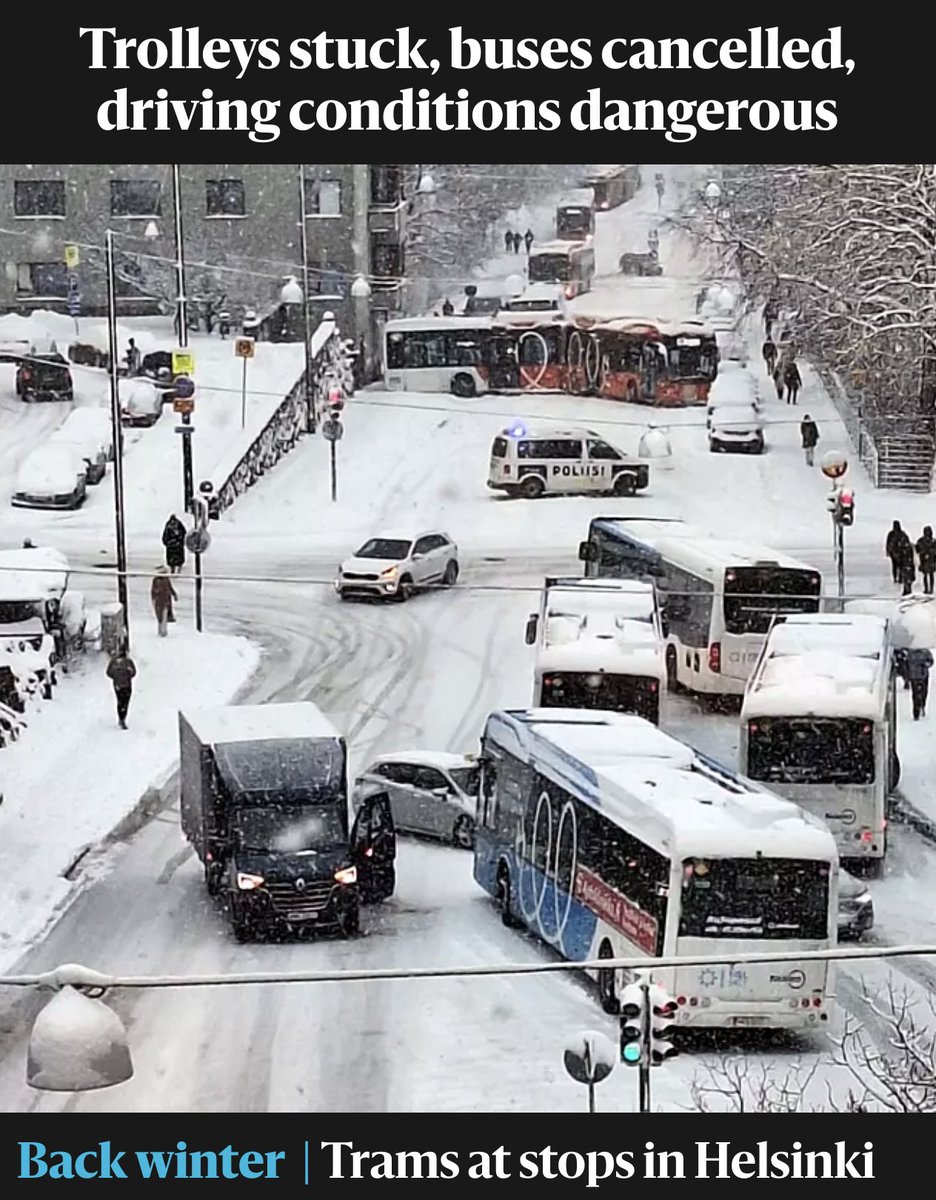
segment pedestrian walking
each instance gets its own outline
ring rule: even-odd
[[[778,400],[783,400],[784,391],[783,372],[778,364],[773,373],[773,380],[775,387]]]
[[[787,404],[796,405],[798,393],[802,386],[801,375],[795,362],[792,358],[783,366],[782,379],[785,390]]]
[[[523,239],[522,235],[518,232],[513,232],[513,251],[515,254],[519,254]]]
[[[902,544],[898,566],[898,580],[902,587],[901,596],[909,596],[912,592],[912,586],[916,578],[916,564],[913,546],[907,537],[905,544]]]
[[[928,692],[930,672],[934,664],[933,654],[929,649],[911,648],[906,651],[906,671],[910,684],[914,720],[918,720],[925,715]]]
[[[773,376],[777,363],[777,355],[778,353],[776,345],[769,336],[762,345],[762,353],[766,366],[768,376]]]
[[[509,254],[513,251],[514,245],[514,236],[512,230],[506,230],[504,236],[505,252]]]
[[[169,619],[173,601],[178,599],[167,570],[166,566],[160,566],[152,582],[151,589],[151,599],[157,622],[158,633],[161,638],[167,636]]]
[[[779,313],[779,305],[776,299],[771,297],[764,306],[763,317],[766,338],[771,338],[774,325],[778,319]]]
[[[171,574],[179,574],[185,562],[185,546],[186,530],[184,525],[174,513],[167,521],[162,534],[162,543],[165,549],[166,564]]]
[[[701,312],[703,307],[706,302],[708,294],[708,288],[703,286],[696,295],[695,306],[697,314]]]
[[[923,528],[923,533],[916,543],[916,551],[923,583],[924,595],[934,595],[934,577],[936,577],[936,540],[931,526],[927,525]]]
[[[658,199],[658,208],[661,207],[663,197],[665,189],[665,182],[663,174],[658,171],[655,176],[655,186]]]
[[[128,349],[125,356],[129,376],[136,376],[140,374],[142,357],[133,337],[128,340]]]
[[[443,304],[442,309],[443,316],[449,316],[454,314],[454,305],[446,298]]]
[[[811,468],[814,464],[814,455],[816,446],[820,437],[818,427],[809,414],[805,415],[800,425],[801,441],[806,463]]]
[[[885,555],[891,562],[893,582],[898,583],[901,577],[900,566],[908,551],[912,554],[912,550],[909,537],[903,529],[899,521],[895,520],[886,538],[885,545]]]
[[[534,244],[535,237],[532,231],[528,227],[523,239],[527,255],[531,253],[533,242]]]
[[[909,690],[910,686],[910,682],[907,672],[907,656],[908,650],[904,647],[897,647],[894,651],[893,659],[894,671],[897,677],[903,681],[903,690]]]
[[[136,667],[127,650],[126,646],[121,646],[109,662],[106,672],[111,681],[115,693],[118,723],[120,729],[127,729],[126,719],[132,694],[133,680],[136,674]]]

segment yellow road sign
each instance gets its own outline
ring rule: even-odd
[[[73,244],[65,245],[64,257],[67,268],[71,271],[80,265],[80,256],[79,247]]]
[[[186,375],[190,376],[194,374],[195,365],[193,354],[187,350],[174,350],[172,353],[172,373],[174,376],[181,375]]]
[[[251,338],[237,338],[234,343],[235,355],[240,358],[247,359],[254,357],[255,349],[255,341]]]

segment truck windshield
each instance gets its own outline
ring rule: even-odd
[[[291,807],[278,805],[272,807],[242,808],[236,812],[234,822],[236,842],[241,852],[273,852],[287,854],[330,850],[345,845],[347,837],[340,811],[337,807]]]

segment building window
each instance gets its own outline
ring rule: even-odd
[[[370,182],[371,192],[371,204],[376,205],[397,205],[403,200],[402,175],[399,165],[372,165],[371,170]]]
[[[317,180],[306,178],[305,183],[305,198],[306,212],[308,216],[334,217],[341,216],[342,212],[342,184],[340,180]]]
[[[68,293],[68,268],[64,262],[38,262],[17,264],[17,292],[22,295],[28,295],[38,297],[66,297]]]
[[[309,287],[310,295],[317,295],[321,297],[332,297],[345,298],[349,284],[349,273],[347,267],[340,263],[323,259],[319,264],[314,266],[310,265],[309,276]]]
[[[14,182],[14,209],[16,217],[65,217],[66,213],[65,181],[47,180],[35,180],[21,181]]]
[[[387,243],[376,243],[371,246],[373,276],[379,279],[399,280],[403,274],[403,248],[399,244]]]
[[[245,188],[242,180],[236,179],[206,180],[206,216],[211,217],[246,216]]]
[[[110,207],[111,215],[121,217],[157,217],[161,215],[161,183],[157,180],[131,180],[115,179],[110,181]]]

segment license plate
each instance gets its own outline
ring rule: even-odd
[[[287,921],[292,922],[296,922],[316,919],[318,914],[314,913],[309,914],[301,911],[292,911],[287,913]]]
[[[758,1016],[736,1016],[731,1019],[733,1025],[751,1027],[762,1026],[767,1023],[767,1018]]]

